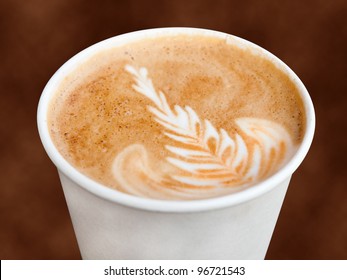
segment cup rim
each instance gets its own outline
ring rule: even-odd
[[[233,35],[218,31],[206,29],[185,27],[168,27],[166,28],[155,28],[136,31],[115,36],[95,44],[83,50],[75,55],[63,64],[54,74],[50,79],[44,88],[38,104],[37,117],[38,130],[43,145],[48,155],[60,172],[61,172],[80,187],[95,195],[111,202],[134,208],[151,211],[166,212],[192,212],[212,210],[233,206],[252,200],[268,192],[286,180],[290,178],[306,156],[312,142],[315,128],[315,116],[313,104],[308,92],[304,85],[297,75],[282,61],[270,52],[255,44],[249,41]],[[70,164],[59,152],[53,143],[49,133],[47,122],[47,113],[50,101],[55,92],[55,90],[62,80],[67,74],[77,68],[78,64],[102,50],[125,44],[145,38],[166,35],[178,35],[176,34],[203,35],[217,37],[229,40],[242,47],[249,47],[253,50],[260,53],[273,62],[284,71],[297,87],[303,102],[306,118],[306,123],[305,134],[296,152],[288,162],[274,174],[254,185],[241,191],[217,197],[195,200],[182,201],[174,200],[162,200],[143,197],[139,197],[121,192],[103,185],[95,181],[83,174]]]

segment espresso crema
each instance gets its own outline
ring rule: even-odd
[[[304,108],[297,88],[287,75],[271,61],[252,49],[238,47],[232,40],[198,35],[168,35],[155,38],[143,39],[100,52],[83,63],[62,82],[50,104],[48,119],[50,134],[57,148],[64,158],[82,173],[106,186],[133,195],[158,199],[184,200],[209,198],[232,193],[249,187],[273,174],[287,162],[295,152],[303,137],[305,126]]]

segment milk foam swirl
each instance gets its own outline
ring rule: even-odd
[[[115,178],[119,184],[122,191],[135,195],[163,199],[194,199],[217,196],[235,191],[241,187],[247,186],[268,176],[282,165],[290,155],[294,145],[289,134],[285,128],[275,122],[258,118],[238,118],[234,120],[238,130],[232,137],[223,129],[216,129],[209,120],[201,119],[195,111],[189,106],[182,107],[178,105],[171,108],[164,93],[156,91],[148,75],[146,68],[135,69],[127,64],[126,69],[133,77],[136,83],[132,86],[136,91],[151,100],[154,105],[147,108],[153,115],[155,121],[163,127],[163,132],[166,136],[174,141],[175,145],[165,145],[165,149],[171,153],[165,160],[176,168],[176,172],[167,174],[164,170],[153,170],[148,158],[148,153],[144,145],[134,144],[129,146],[119,153],[114,161],[112,169]]]

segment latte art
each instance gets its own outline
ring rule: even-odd
[[[260,53],[239,46],[232,40],[202,35],[167,34],[153,38],[140,39],[93,54],[65,77],[51,101],[48,117],[49,132],[54,143],[62,156],[80,172],[103,185],[128,194],[158,199],[184,200],[210,198],[241,191],[252,186],[274,174],[293,156],[301,142],[305,128],[305,112],[298,89],[282,69]]]
[[[179,169],[173,174],[167,174],[162,170],[154,170],[149,167],[148,156],[146,149],[143,145],[136,144],[126,147],[116,158],[113,165],[114,177],[118,182],[122,190],[131,194],[164,199],[168,197],[178,199],[201,198],[215,196],[229,192],[232,187],[241,187],[266,177],[282,164],[293,150],[293,144],[289,133],[280,125],[272,121],[255,118],[239,118],[234,120],[241,132],[236,134],[232,137],[222,128],[218,131],[210,121],[201,119],[193,109],[188,106],[182,107],[176,104],[172,110],[163,92],[157,92],[148,76],[147,69],[142,67],[138,70],[128,64],[125,69],[133,76],[136,83],[132,86],[138,93],[143,95],[152,101],[153,105],[147,107],[154,116],[154,120],[162,126],[165,135],[175,141],[176,145],[165,145],[165,149],[170,152],[172,156],[165,158],[168,162]]]

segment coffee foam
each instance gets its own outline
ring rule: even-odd
[[[51,136],[62,155],[77,168],[90,177],[106,185],[131,194],[162,199],[196,199],[222,195],[243,189],[267,177],[280,168],[291,156],[302,139],[304,125],[302,104],[296,88],[286,75],[271,62],[246,50],[227,44],[223,40],[199,36],[169,36],[156,39],[149,39],[100,53],[78,69],[65,80],[52,102],[49,118]]]

